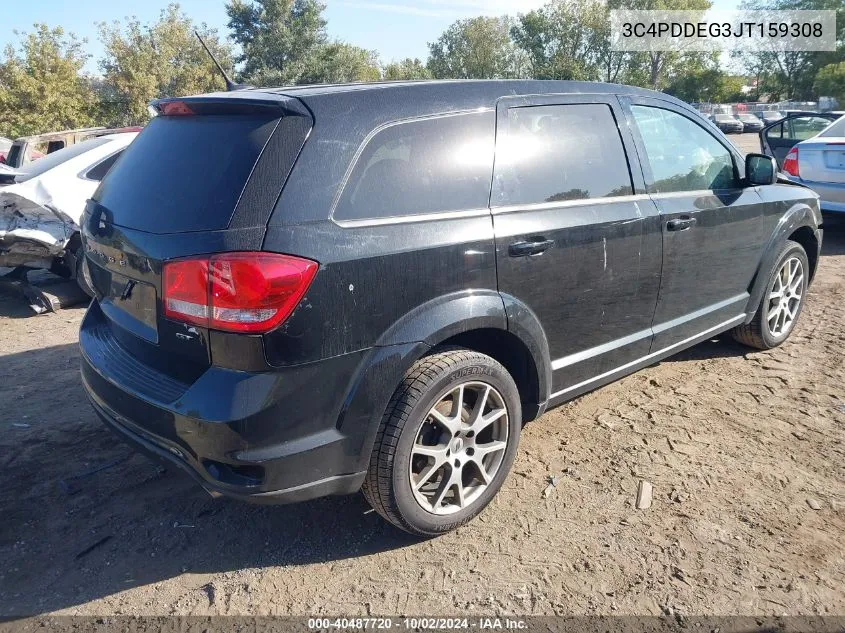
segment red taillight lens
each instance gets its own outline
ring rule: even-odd
[[[318,264],[310,260],[284,255],[244,252],[219,254],[204,258],[195,258],[165,263],[163,275],[163,304],[165,317],[214,329],[245,333],[263,333],[275,328],[288,317],[302,298],[317,271]]]
[[[179,320],[207,327],[210,313],[208,302],[208,295],[209,279],[208,270],[209,264],[208,259],[191,259],[165,263],[163,270],[163,303],[165,316]]]
[[[788,153],[783,162],[783,171],[793,176],[799,177],[799,152],[798,147],[794,147]]]
[[[194,111],[183,101],[173,101],[169,102],[166,102],[160,105],[159,110],[161,115],[166,116],[184,116],[193,115]]]

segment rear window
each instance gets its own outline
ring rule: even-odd
[[[333,215],[336,220],[355,220],[487,208],[493,164],[495,114],[491,111],[445,116],[399,123],[385,128],[373,135],[357,159]]]
[[[206,115],[192,116],[155,117],[126,150],[102,182],[94,198],[110,212],[114,224],[153,233],[166,233],[225,229],[228,225],[238,200],[253,167],[278,120],[272,115]]]
[[[818,135],[821,137],[845,137],[845,116],[843,116],[830,125],[830,126]]]
[[[511,108],[508,112],[508,126],[507,137],[501,148],[501,159],[497,158],[496,175],[494,181],[494,204],[498,206],[554,202],[631,195],[633,191],[625,152],[610,106],[578,104]]]

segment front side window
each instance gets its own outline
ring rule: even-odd
[[[402,122],[382,129],[371,138],[357,159],[333,215],[336,220],[352,220],[406,216],[487,208],[493,165],[495,114],[490,111],[445,116]]]
[[[648,162],[651,168],[653,183],[648,186],[648,191],[654,193],[730,189],[738,186],[734,168],[733,158],[729,150],[705,129],[683,115],[662,108],[634,105],[632,112],[644,144]]]
[[[633,190],[625,151],[610,107],[605,104],[573,104],[563,105],[517,107],[508,109],[508,132],[497,147],[497,158],[493,200],[495,206],[532,204],[631,195]]]

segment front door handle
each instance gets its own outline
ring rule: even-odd
[[[697,220],[694,218],[687,216],[681,216],[681,217],[674,219],[668,221],[666,225],[668,231],[682,231],[687,230],[695,225]]]
[[[521,241],[510,244],[508,250],[509,256],[514,257],[521,257],[538,255],[546,251],[554,244],[554,240],[537,239],[530,241]]]

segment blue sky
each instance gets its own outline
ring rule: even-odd
[[[326,14],[330,36],[379,52],[384,61],[412,57],[427,58],[427,42],[435,40],[444,29],[456,19],[482,14],[496,15],[530,10],[543,4],[542,0],[403,0],[394,3],[388,0],[328,0]],[[88,52],[95,56],[89,64],[89,70],[96,71],[96,59],[103,51],[97,39],[96,22],[109,21],[135,15],[143,22],[154,21],[169,0],[40,0],[28,1],[12,0],[5,3],[0,13],[0,47],[17,41],[13,30],[30,30],[34,23],[43,21],[52,26],[60,26],[88,39]],[[223,0],[180,0],[181,8],[197,22],[204,22],[224,33],[227,20]]]
[[[446,27],[457,19],[481,14],[496,15],[529,11],[543,5],[545,0],[396,0],[326,0],[329,36],[369,49],[377,50],[385,62],[406,57],[418,57],[425,60],[428,52],[427,43],[435,40]],[[13,30],[30,30],[35,22],[45,22],[51,26],[60,26],[88,39],[88,52],[93,55],[87,69],[96,73],[96,60],[103,52],[97,38],[96,22],[119,20],[135,15],[143,22],[154,21],[169,0],[7,0],[0,11],[0,48],[17,41]],[[198,22],[204,22],[225,34],[227,21],[224,0],[180,0],[181,9]],[[723,8],[731,7],[730,0],[716,0],[713,5]]]

